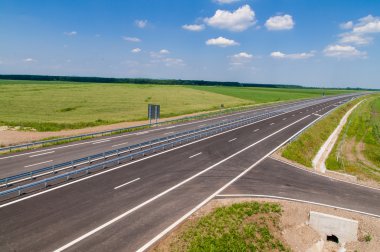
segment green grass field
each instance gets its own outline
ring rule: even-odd
[[[376,95],[368,98],[351,114],[336,143],[326,162],[327,169],[350,173],[362,179],[370,179],[380,182],[380,95]]]
[[[288,159],[308,167],[312,167],[312,161],[315,156],[323,144],[335,129],[338,125],[342,117],[346,114],[349,109],[359,102],[359,98],[338,108],[322,119],[313,125],[309,128],[303,133],[294,141],[285,146],[285,147],[282,151],[282,156]]]
[[[222,103],[227,108],[247,105],[306,98],[317,97],[321,96],[323,90],[311,89],[293,89],[221,87],[180,86],[158,85],[119,84],[80,83],[66,82],[20,81],[9,81],[1,80],[0,85],[0,125],[13,126],[19,126],[23,128],[32,128],[38,131],[56,131],[64,129],[72,129],[128,121],[138,121],[147,119],[147,104],[156,103],[161,105],[161,117],[165,118],[174,116],[218,109]],[[334,94],[348,92],[345,90],[326,90],[326,94]]]
[[[280,205],[273,203],[246,202],[218,208],[209,214],[189,224],[175,237],[171,240],[168,248],[157,247],[154,251],[236,251],[291,251],[288,247],[281,242],[279,235],[280,231],[279,220],[282,211]]]

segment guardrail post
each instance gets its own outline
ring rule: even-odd
[[[30,178],[32,181],[33,177],[33,174],[31,170],[30,174]]]
[[[44,183],[45,189],[47,186],[47,182]]]
[[[74,165],[73,161],[71,161],[71,168],[74,169],[75,168]]]
[[[91,160],[89,156],[88,158],[88,164],[92,163],[91,162]]]
[[[103,160],[107,159],[106,158],[104,151],[103,154]]]
[[[119,150],[118,149],[116,150],[117,156],[119,156]]]
[[[6,178],[5,181],[5,187],[8,187],[8,178]]]
[[[66,178],[67,182],[70,178],[70,175],[67,175]]]
[[[55,169],[55,165],[53,165],[52,170],[53,170],[53,174],[57,173],[56,172]]]
[[[18,191],[18,195],[19,197],[22,193],[22,189],[19,189]]]

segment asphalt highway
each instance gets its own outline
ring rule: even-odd
[[[235,186],[247,176],[251,175],[268,155],[301,130],[335,107],[338,102],[348,98],[339,97],[335,100],[301,109],[184,145],[112,168],[33,194],[28,194],[0,203],[0,216],[2,221],[0,227],[0,251],[7,251],[133,251],[146,248],[163,235],[198,207],[219,194],[231,184]],[[361,205],[371,207],[367,197],[359,197],[360,193],[374,193],[363,189],[354,193],[356,204],[349,204],[347,194],[343,206],[357,208]],[[270,176],[270,170],[265,175],[255,174],[258,179],[268,180],[267,187],[272,183],[280,183]],[[304,183],[299,190],[296,183],[293,187],[289,187],[289,193],[306,190]],[[344,184],[343,189],[337,192],[342,193],[357,189],[349,184]],[[253,183],[248,182],[241,184],[250,187],[245,191],[260,187]],[[298,181],[303,182],[303,178],[309,174],[298,173]],[[329,190],[316,185],[314,194],[318,194],[318,190]],[[314,184],[308,180],[311,191]],[[283,171],[282,176],[287,177],[287,173]],[[272,175],[280,180],[281,176]],[[273,169],[274,174],[280,169]],[[342,187],[341,183],[335,186]],[[238,188],[235,192],[241,192]]]
[[[291,102],[284,104],[271,106],[240,112],[199,120],[177,124],[161,126],[135,132],[120,134],[111,136],[107,136],[94,139],[76,142],[33,150],[14,153],[10,154],[0,155],[0,178],[3,178],[24,172],[35,170],[44,167],[69,161],[115,149],[124,147],[163,137],[181,132],[195,129],[221,122],[255,115],[265,112],[269,112],[279,108],[291,107],[295,104],[301,104],[310,100],[305,101]]]

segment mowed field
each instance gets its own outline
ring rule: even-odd
[[[1,80],[0,85],[0,125],[13,127],[30,128],[40,131],[56,131],[64,129],[74,129],[120,122],[147,120],[147,103],[161,104],[161,117],[165,118],[174,116],[218,109],[223,104],[225,108],[264,103],[307,98],[320,97],[323,91],[318,89],[285,89],[267,88],[188,86],[132,84],[110,84],[88,83],[58,82],[26,81],[9,81]],[[346,90],[324,90],[326,94],[346,93]]]

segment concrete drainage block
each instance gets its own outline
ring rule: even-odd
[[[309,220],[309,226],[315,230],[322,235],[326,237],[326,240],[332,241],[337,243],[344,244],[351,241],[357,241],[358,221],[318,212],[310,211]]]

